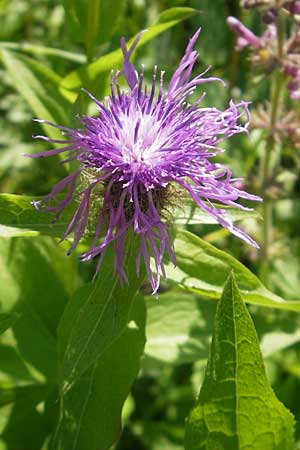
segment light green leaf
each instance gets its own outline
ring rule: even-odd
[[[250,316],[243,302],[232,274],[230,275],[217,308],[213,338],[204,381],[196,407],[191,412],[186,425],[185,450],[206,450],[210,449],[229,450],[294,450],[293,437],[294,423],[292,415],[276,397],[268,382],[255,330]]]
[[[60,82],[60,78],[57,74],[47,67],[35,60],[26,56],[2,48],[0,52],[4,66],[5,66],[10,76],[15,88],[25,100],[28,104],[36,118],[47,120],[59,124],[68,124],[68,119],[67,113],[70,108],[70,103],[59,92],[58,87]],[[42,125],[47,135],[54,139],[61,136],[59,131],[55,128]]]
[[[53,222],[54,215],[36,210],[31,203],[34,200],[39,200],[39,197],[22,196],[10,194],[0,194],[0,221],[1,225],[0,232],[2,237],[23,236],[37,236],[40,234],[44,234],[61,237],[66,229],[71,219],[74,212],[74,207],[72,206],[64,210],[59,220]]]
[[[119,277],[114,272],[114,248],[109,248],[95,282],[84,286],[75,293],[73,300],[69,302],[63,316],[59,327],[60,339],[60,357],[62,378],[66,388],[77,379],[89,368],[94,364],[101,355],[125,329],[134,297],[143,280],[143,275],[137,276],[135,267],[136,253],[136,245],[128,238],[125,251],[124,269],[128,277],[128,283],[121,287]]]
[[[3,313],[2,315],[0,312],[0,335],[2,334],[8,329],[19,319],[20,315],[16,313],[7,314]]]
[[[120,68],[123,60],[121,49],[117,49],[99,58],[95,61],[88,65],[83,66],[67,75],[61,82],[61,87],[72,90],[76,89],[82,86],[88,86],[98,78],[101,73],[110,71],[112,69]],[[155,25],[149,27],[147,32],[145,32],[139,42],[137,47],[140,47],[168,29],[176,25],[182,21],[196,14],[197,10],[190,8],[171,8],[171,10],[164,11],[164,18],[168,13],[168,21],[159,22]],[[136,35],[128,41],[128,46],[131,45],[136,37]]]
[[[188,294],[179,291],[159,295],[158,301],[152,297],[147,298],[147,341],[145,349],[145,366],[151,364],[151,360],[171,364],[181,364],[207,358],[209,344],[211,336],[213,320],[215,309],[215,303],[203,300],[194,295]]]
[[[123,405],[138,371],[145,342],[145,310],[144,299],[138,295],[135,300],[129,323],[121,335],[108,349],[103,352],[98,360],[67,392],[63,393],[61,400],[61,414],[56,432],[52,441],[51,450],[104,450],[109,449],[119,436],[121,428],[121,414]],[[80,297],[76,301],[81,302]]]
[[[36,55],[41,55],[54,56],[54,57],[72,61],[79,63],[86,63],[86,58],[84,54],[76,53],[60,49],[44,46],[32,44],[25,42],[10,42],[0,41],[0,48],[11,50],[21,51],[25,53]]]
[[[175,241],[175,249],[177,261],[176,269],[172,264],[168,264],[167,269],[167,273],[168,279],[183,288],[205,297],[218,299],[222,291],[222,287],[232,269],[234,270],[237,283],[244,301],[256,305],[300,312],[300,301],[285,301],[280,297],[267,290],[255,275],[242,264],[230,255],[220,250],[191,233],[183,230],[178,230]]]
[[[216,224],[218,223],[213,216],[207,213],[199,207],[190,199],[184,199],[183,206],[177,207],[173,214],[175,223],[179,225],[186,225],[209,224]],[[249,219],[256,219],[260,218],[259,214],[255,210],[251,211],[243,210],[237,208],[225,206],[220,207],[215,204],[214,206],[221,209],[226,211],[227,217],[233,222]]]

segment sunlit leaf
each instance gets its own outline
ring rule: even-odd
[[[51,236],[61,237],[66,229],[71,219],[75,209],[72,206],[66,209],[58,220],[54,221],[54,216],[53,214],[37,211],[31,203],[34,200],[39,200],[39,197],[33,197],[8,194],[0,194],[0,229],[2,237],[23,236],[32,236],[42,234],[53,235]]]
[[[170,364],[180,364],[195,361],[203,358],[207,358],[209,344],[212,330],[212,326],[215,309],[215,304],[211,302],[201,300],[194,295],[184,293],[179,291],[159,295],[159,301],[152,297],[147,299],[147,341],[145,349],[145,353],[146,357],[145,364],[150,363],[149,358],[152,360]]]
[[[35,117],[38,118],[61,124],[68,124],[68,117],[67,113],[70,108],[70,105],[66,98],[59,93],[58,88],[60,81],[60,77],[50,69],[33,59],[15,52],[2,49],[1,54],[3,63],[9,73],[12,82],[15,88],[25,100],[31,109]],[[45,132],[53,139],[60,137],[60,132],[55,128],[45,126]]]
[[[219,298],[221,294],[223,285],[232,269],[234,270],[237,283],[244,301],[256,305],[294,311],[300,311],[300,301],[285,301],[280,297],[267,290],[255,275],[248,269],[231,255],[220,250],[191,233],[183,230],[178,230],[175,241],[175,247],[177,263],[176,269],[171,263],[167,267],[167,273],[168,279],[187,290],[209,298]]]
[[[268,382],[255,330],[250,316],[243,302],[232,275],[230,275],[217,308],[213,338],[204,381],[197,404],[190,414],[186,426],[186,433],[185,446],[186,450],[204,450],[208,449],[233,450],[247,449],[252,450],[294,450],[293,434],[294,424],[292,415],[276,397]]]

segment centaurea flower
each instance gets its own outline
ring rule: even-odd
[[[157,84],[157,67],[154,68],[152,85],[148,91],[143,81],[144,69],[138,74],[130,58],[140,39],[141,32],[128,50],[122,37],[121,46],[124,58],[123,71],[111,76],[111,94],[101,103],[91,93],[86,92],[98,107],[97,117],[84,116],[80,118],[82,129],[72,129],[43,121],[39,122],[59,128],[68,140],[58,141],[42,136],[35,136],[54,143],[63,143],[63,147],[32,155],[30,157],[42,157],[71,152],[66,161],[77,160],[80,168],[60,181],[44,199],[35,203],[35,207],[60,214],[75,198],[79,198],[76,210],[63,236],[63,241],[74,231],[72,251],[86,232],[95,197],[99,196],[99,186],[103,192],[93,236],[93,240],[88,251],[81,255],[83,262],[99,256],[97,271],[109,245],[115,245],[115,268],[123,282],[127,280],[123,265],[125,239],[129,230],[133,230],[139,244],[136,259],[137,273],[143,259],[153,292],[158,291],[161,273],[164,277],[163,255],[167,254],[172,262],[176,263],[172,237],[168,225],[162,220],[162,212],[168,201],[168,188],[174,183],[189,194],[199,207],[214,217],[216,221],[237,236],[256,247],[256,243],[243,231],[234,225],[224,210],[213,205],[211,201],[241,208],[245,208],[235,202],[239,198],[261,200],[257,197],[235,187],[230,170],[220,164],[212,162],[211,158],[223,151],[217,145],[232,135],[247,131],[249,118],[247,101],[235,104],[232,100],[225,112],[216,108],[200,108],[204,93],[193,106],[186,101],[198,86],[218,79],[213,77],[205,78],[206,71],[194,77],[191,72],[199,55],[193,48],[200,31],[199,29],[191,39],[179,64],[170,80],[166,92],[162,89],[164,72],[160,72],[160,80]],[[122,91],[117,80],[123,73],[129,89]],[[87,172],[88,184],[78,192],[77,184],[82,185],[81,180]],[[66,189],[67,195],[52,205],[58,194]],[[154,274],[150,266],[150,256],[154,259]],[[244,125],[239,121],[244,114],[247,120]]]

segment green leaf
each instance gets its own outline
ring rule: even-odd
[[[1,237],[23,236],[37,236],[40,234],[45,234],[57,237],[61,237],[66,229],[74,213],[74,205],[64,210],[58,221],[53,222],[54,215],[36,210],[31,203],[34,200],[39,200],[39,197],[33,197],[8,194],[0,194],[0,207]]]
[[[199,207],[190,199],[184,199],[184,205],[177,207],[173,214],[175,223],[179,225],[186,225],[209,224],[215,224],[219,223],[214,219],[214,217],[207,213]],[[237,208],[225,206],[221,207],[215,204],[213,205],[216,207],[225,210],[227,215],[230,220],[234,222],[249,219],[257,219],[261,217],[256,211],[252,211],[242,210]]]
[[[292,415],[276,397],[268,382],[255,330],[250,316],[243,302],[232,274],[230,275],[217,308],[213,338],[204,381],[196,407],[191,412],[186,425],[185,450],[204,450],[208,449],[229,450],[294,450],[294,444],[293,435],[294,423]]]
[[[86,58],[84,54],[71,52],[63,50],[56,48],[38,45],[32,44],[25,42],[10,42],[0,41],[0,48],[11,50],[21,51],[25,53],[36,55],[41,55],[54,56],[54,57],[72,61],[79,63],[86,63]]]
[[[145,366],[156,361],[171,364],[179,364],[196,361],[200,359],[206,359],[208,354],[208,348],[210,341],[215,310],[215,303],[208,301],[201,300],[194,295],[184,293],[179,291],[164,294],[160,294],[158,302],[152,297],[147,298],[147,326],[146,331],[147,337],[147,341],[145,349]]]
[[[29,238],[0,239],[0,252],[6,264],[5,270],[10,276],[16,288],[10,298],[9,305],[6,306],[8,310],[13,310],[21,314],[20,318],[13,326],[13,330],[17,343],[18,348],[23,358],[50,379],[57,379],[57,344],[56,339],[57,327],[63,311],[71,293],[75,288],[77,279],[73,257],[67,257],[52,239],[43,237],[37,238]],[[5,287],[0,289],[1,300],[6,303]],[[7,277],[6,272],[0,273],[0,285],[2,285],[2,275],[4,282]]]
[[[267,290],[254,274],[232,256],[220,250],[191,233],[183,230],[178,230],[175,241],[175,249],[177,261],[177,267],[175,268],[169,263],[167,267],[167,273],[168,279],[188,291],[193,292],[205,297],[218,299],[222,291],[222,287],[230,272],[234,270],[237,283],[245,302],[257,305],[300,312],[300,301],[285,301],[280,297]]]
[[[95,81],[96,81],[101,73],[110,71],[112,69],[116,69],[121,66],[123,59],[121,49],[117,49],[99,58],[95,61],[88,65],[83,66],[67,75],[61,82],[61,87],[66,89],[73,90],[83,86],[88,86]],[[138,48],[168,29],[180,23],[181,21],[193,16],[198,12],[194,9],[190,8],[171,8],[171,10],[163,12],[165,18],[167,13],[168,21],[159,22],[155,25],[149,27],[147,32],[144,33],[138,44],[137,48]],[[136,35],[128,41],[128,46],[131,45],[136,37]]]
[[[144,300],[141,296],[137,296],[134,303],[133,310],[130,316],[131,320],[121,335],[108,349],[103,352],[98,360],[68,391],[63,394],[61,401],[61,416],[51,446],[51,450],[104,450],[109,449],[119,436],[121,429],[121,414],[123,405],[133,382],[138,372],[145,342],[145,310]]]
[[[103,264],[95,282],[84,286],[76,292],[73,299],[69,303],[65,311],[59,326],[60,346],[60,357],[62,377],[66,388],[77,379],[92,365],[96,362],[99,357],[125,329],[134,297],[143,280],[143,276],[137,277],[135,268],[136,252],[135,243],[128,239],[126,246],[128,245],[125,255],[124,268],[128,278],[128,283],[121,287],[119,277],[114,272],[114,248],[109,248],[105,256]]]
[[[47,67],[35,60],[26,56],[2,48],[1,53],[3,63],[7,70],[10,76],[15,88],[25,100],[36,117],[56,123],[61,124],[68,124],[68,117],[67,113],[70,108],[70,104],[59,92],[58,87],[60,82],[60,78],[57,74]],[[60,132],[55,128],[42,125],[46,133],[52,138],[56,138],[61,137]]]
[[[2,334],[8,329],[19,319],[20,315],[16,313],[8,314],[1,314],[0,312],[0,335]]]
[[[36,450],[40,450],[43,443],[49,431],[42,413],[38,411],[37,406],[40,402],[44,400],[48,390],[48,386],[44,385],[28,385],[30,386],[18,387],[12,389],[0,390],[0,403],[5,404],[10,400],[14,402],[9,415],[8,420],[1,435],[2,440],[6,443],[8,450],[12,450],[16,449],[20,450],[25,449]]]

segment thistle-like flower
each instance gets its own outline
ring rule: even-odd
[[[186,102],[197,86],[219,79],[203,77],[207,71],[192,78],[192,69],[199,55],[193,48],[200,31],[199,29],[191,39],[180,62],[164,93],[163,78],[164,72],[160,72],[160,81],[156,81],[158,69],[154,67],[152,84],[148,90],[143,81],[144,67],[137,73],[130,58],[140,39],[141,32],[128,50],[122,37],[121,46],[124,58],[123,71],[111,75],[111,95],[101,102],[87,92],[98,108],[97,116],[84,116],[80,118],[82,129],[71,129],[40,120],[40,122],[58,128],[68,137],[66,141],[58,141],[42,136],[35,136],[54,143],[63,143],[62,147],[36,154],[30,157],[44,157],[69,152],[67,161],[78,160],[79,168],[59,182],[45,198],[33,204],[39,209],[60,214],[72,201],[77,201],[76,210],[62,238],[64,240],[74,231],[74,239],[70,252],[74,249],[86,231],[91,214],[95,215],[95,204],[98,210],[92,243],[88,251],[80,256],[82,260],[86,261],[98,256],[97,272],[109,245],[115,245],[115,269],[119,274],[121,282],[127,280],[123,265],[125,237],[131,229],[139,242],[136,258],[137,273],[143,259],[154,294],[158,289],[161,275],[165,275],[162,257],[167,253],[172,263],[176,262],[172,238],[169,228],[162,218],[162,211],[166,207],[170,185],[176,184],[190,195],[197,205],[215,218],[217,222],[253,246],[258,246],[245,232],[235,226],[227,216],[225,210],[214,206],[211,201],[242,208],[236,201],[239,197],[252,200],[261,199],[238,189],[229,169],[210,160],[222,151],[217,145],[232,135],[247,131],[249,118],[247,101],[235,104],[231,101],[225,112],[215,108],[200,107],[204,94],[192,105]],[[123,74],[129,88],[125,91],[121,90],[118,79]],[[63,200],[56,200],[59,192],[67,190]],[[150,266],[150,256],[155,262],[153,272]],[[239,120],[244,115],[247,122],[243,125]]]

